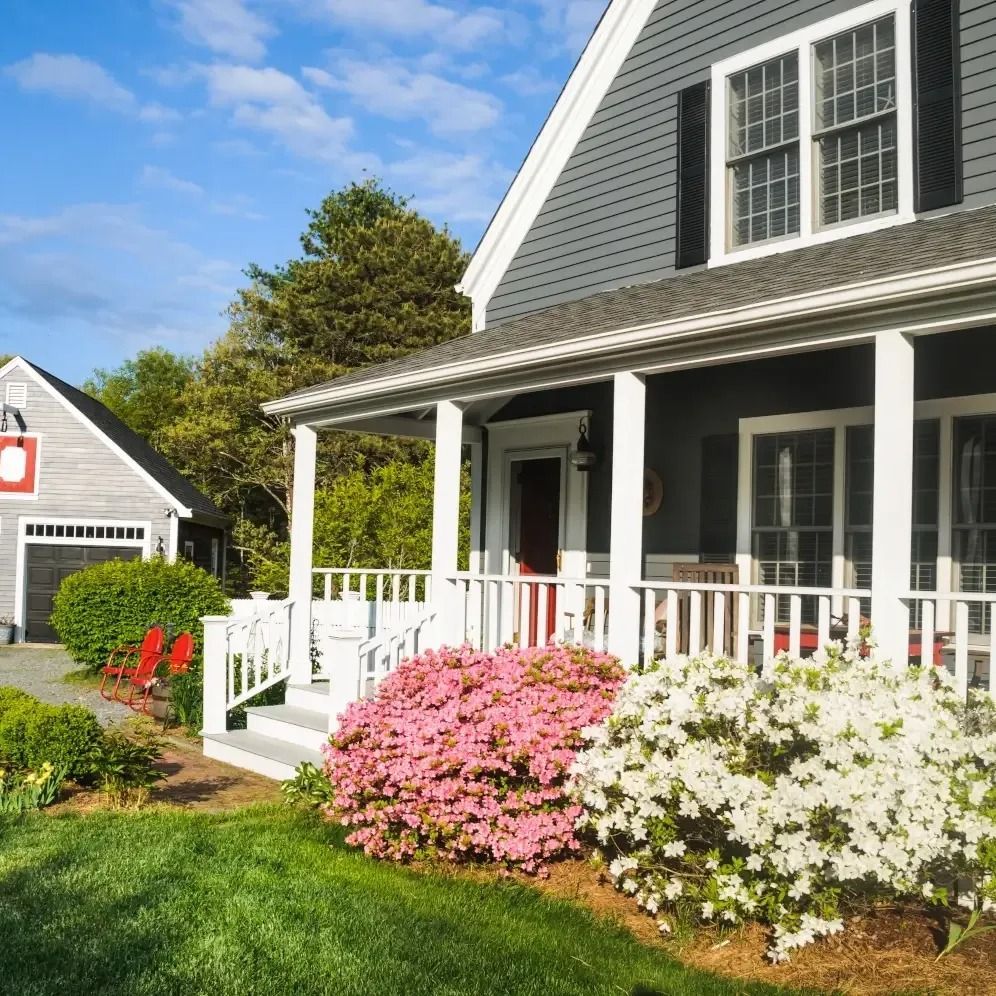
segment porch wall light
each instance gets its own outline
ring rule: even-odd
[[[597,456],[588,438],[589,425],[586,419],[582,418],[579,425],[579,438],[576,446],[570,457],[572,466],[580,472],[585,473],[589,472],[597,465]]]

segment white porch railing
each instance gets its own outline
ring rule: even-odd
[[[222,732],[226,729],[227,713],[290,677],[290,643],[291,621],[294,605],[292,601],[277,602],[257,601],[247,614],[234,617],[211,617],[204,620],[204,723],[206,732]]]
[[[450,631],[463,633],[466,642],[477,650],[490,650],[509,644],[522,647],[544,645],[552,641],[561,641],[587,645],[599,651],[606,648],[607,632],[608,580],[601,579],[524,575],[493,575],[462,572],[451,577],[459,595],[454,601],[461,616]]]
[[[911,610],[911,615],[918,610],[920,621],[919,633],[922,647],[931,649],[935,664],[946,666],[955,677],[956,684],[962,694],[966,694],[969,687],[985,689],[996,695],[996,669],[991,665],[996,657],[996,593],[966,593],[907,592],[904,597]],[[941,631],[937,622],[942,619],[953,624],[953,630]]]

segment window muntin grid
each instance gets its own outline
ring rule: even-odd
[[[728,78],[728,163],[731,191],[731,239],[736,247],[799,233],[800,226],[798,53],[789,54],[747,69]]]
[[[728,158],[733,160],[746,155],[752,155],[798,139],[799,121],[798,54],[794,52],[728,77],[730,122]]]
[[[766,585],[816,587],[830,587],[832,582],[834,462],[834,429],[787,432],[756,436],[754,442],[753,550],[758,569],[758,582]],[[816,598],[804,598],[802,608],[804,623],[815,623],[818,611]],[[789,620],[790,598],[780,596],[776,601],[776,622],[783,623]]]
[[[894,17],[889,16],[818,43],[814,46],[814,114],[819,180],[819,224],[824,227],[898,211],[898,173],[896,57]]]
[[[877,21],[863,25],[818,43],[814,47],[815,119],[817,133],[863,120],[885,112],[895,112],[897,103],[895,30],[894,19],[891,15]]]

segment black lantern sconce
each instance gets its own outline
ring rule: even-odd
[[[0,433],[6,433],[8,429],[8,416],[13,416],[17,424],[19,432],[19,445],[23,446],[23,436],[27,431],[27,427],[19,408],[8,404],[4,403],[0,405]]]
[[[579,426],[579,438],[575,448],[571,455],[571,463],[579,472],[586,473],[590,472],[597,465],[597,456],[590,442],[588,435],[590,426],[586,418],[582,416]]]

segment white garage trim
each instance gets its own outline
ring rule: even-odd
[[[75,517],[35,516],[23,516],[19,518],[16,553],[14,618],[17,629],[17,639],[23,642],[26,626],[27,599],[26,552],[27,545],[46,545],[112,547],[141,550],[144,559],[150,559],[152,548],[152,522],[139,520],[90,519]]]

